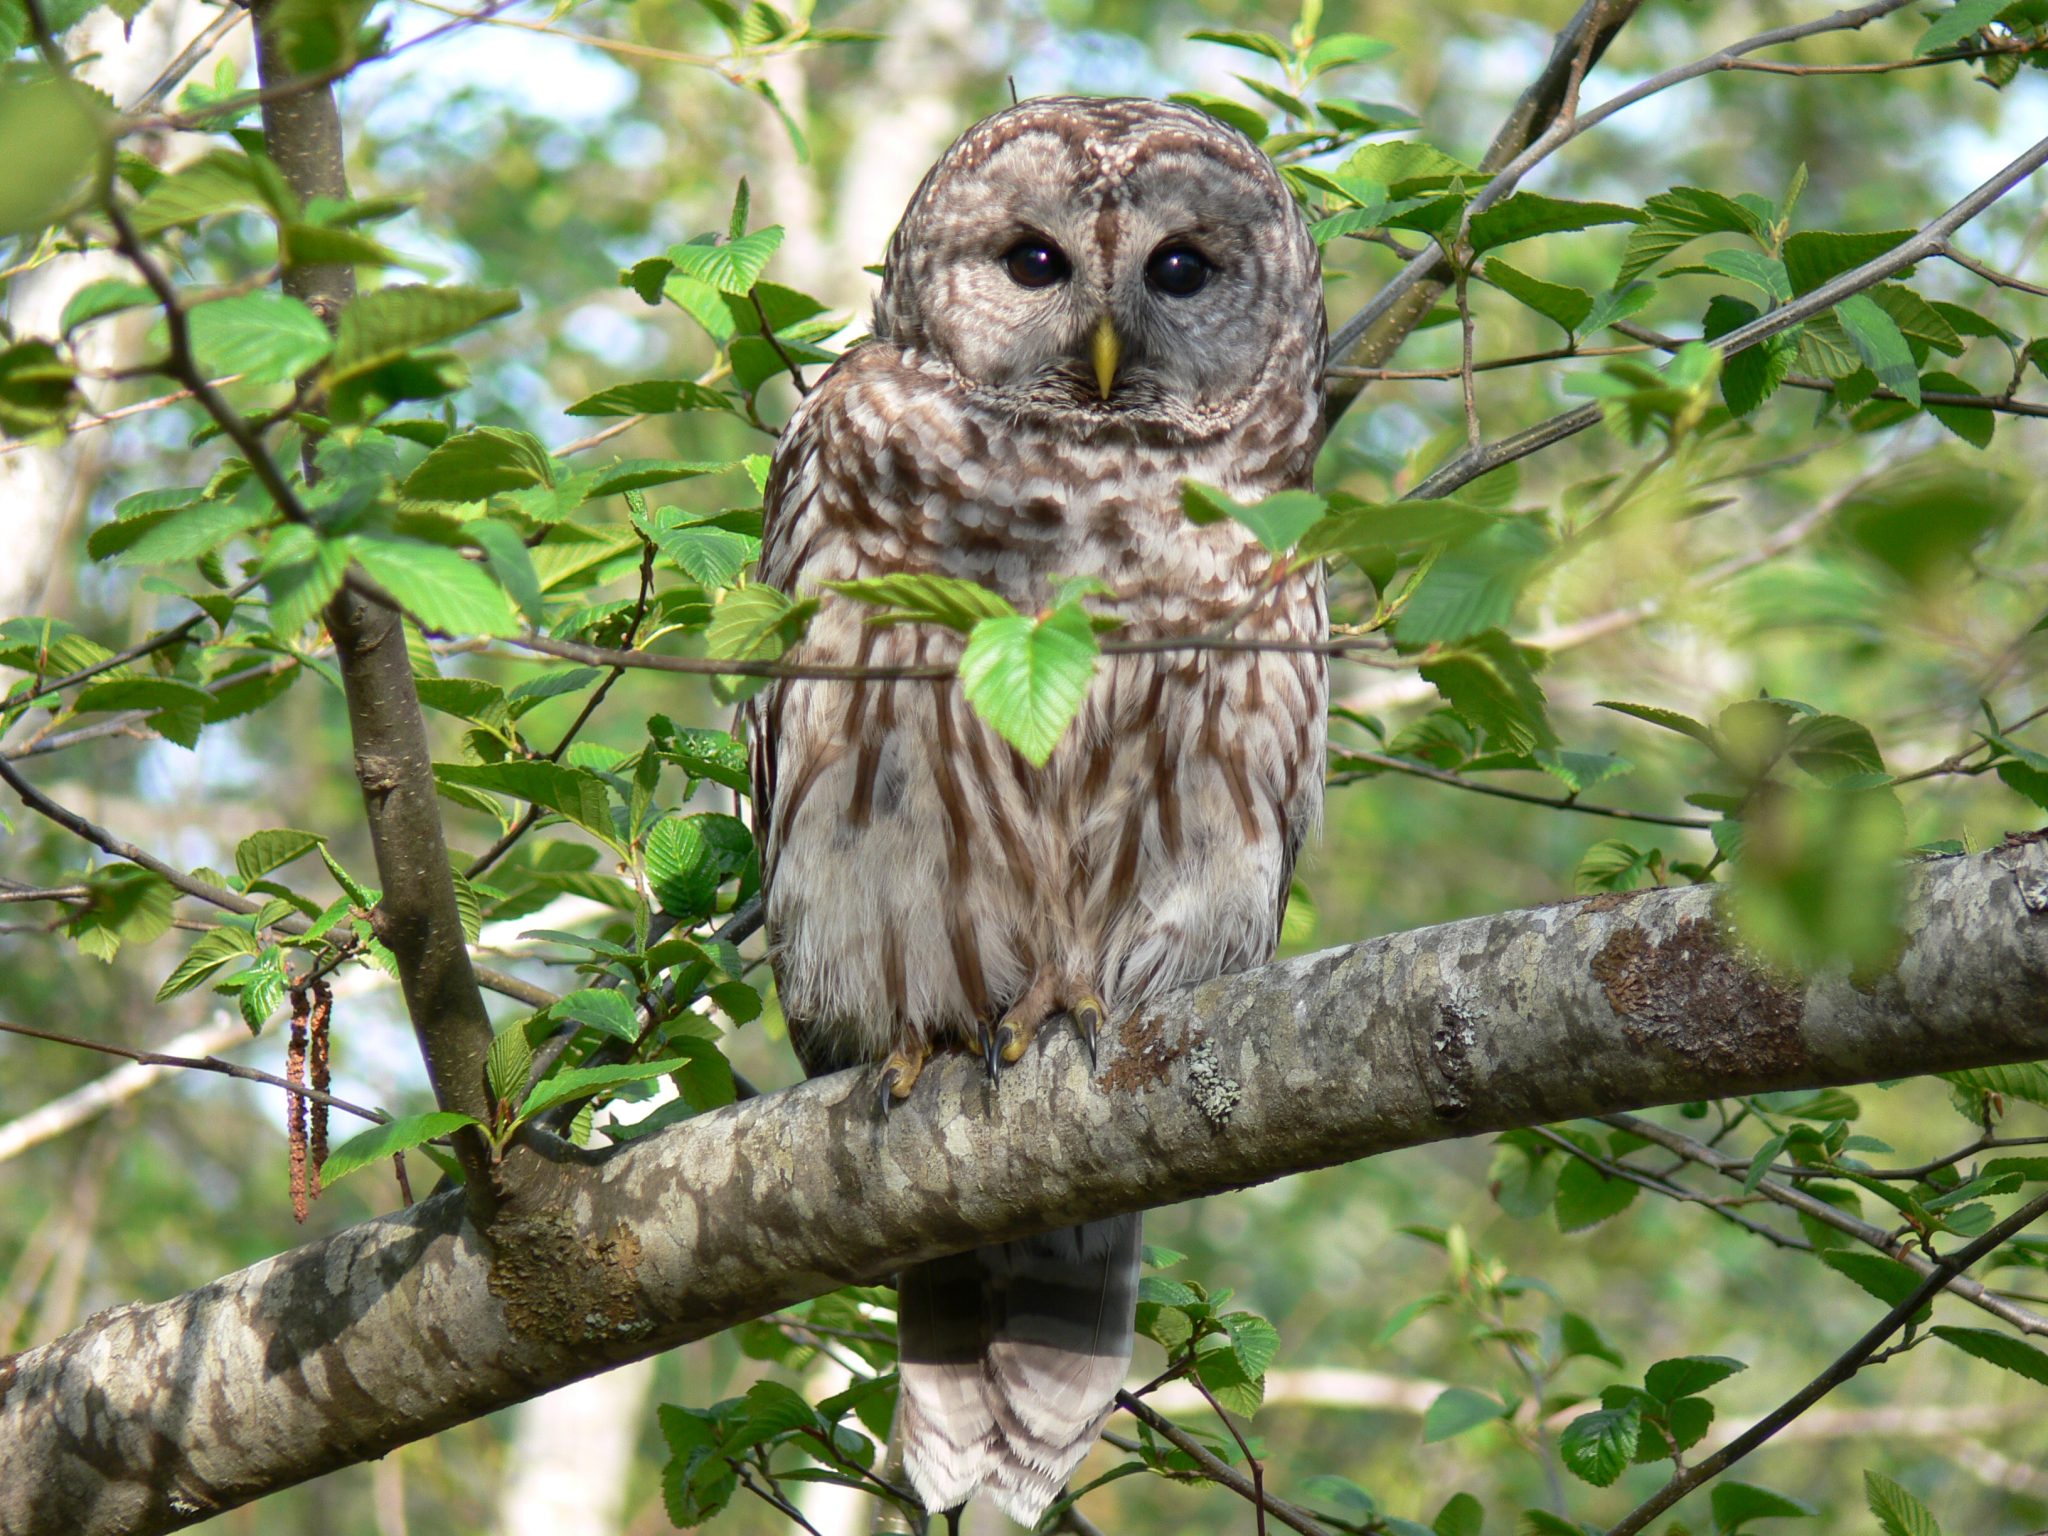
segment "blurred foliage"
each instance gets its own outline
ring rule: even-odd
[[[1891,248],[2021,151],[2043,101],[2042,3],[1941,2],[1758,56],[1804,74],[1719,69],[1615,116],[1480,213],[1485,146],[1574,7],[1391,7],[909,0],[792,11],[707,0],[561,5],[548,14],[282,0],[283,45],[301,68],[342,72],[352,203],[299,202],[266,156],[235,34],[177,90],[177,123],[119,121],[164,58],[112,88],[139,7],[0,0],[0,284],[0,467],[68,463],[84,524],[23,557],[52,567],[42,605],[0,618],[6,748],[29,778],[252,909],[227,917],[7,806],[6,881],[66,895],[0,907],[0,1015],[141,1047],[231,1008],[274,1070],[287,977],[338,967],[337,1090],[399,1117],[336,1160],[315,1232],[391,1206],[388,1153],[443,1136],[384,970],[344,715],[316,618],[352,560],[405,604],[472,936],[559,1003],[501,1010],[492,1139],[543,1114],[577,1137],[638,1135],[794,1075],[759,959],[716,934],[757,885],[729,704],[757,681],[626,671],[481,642],[515,636],[767,664],[798,637],[811,607],[746,581],[775,423],[854,334],[894,214],[949,137],[1018,90],[1179,94],[1261,138],[1312,210],[1339,320],[1433,244],[1461,273],[1328,442],[1317,490],[1249,508],[1191,486],[1190,516],[1242,518],[1281,559],[1327,558],[1340,637],[1328,830],[1304,865],[1287,943],[1297,949],[1583,893],[1726,877],[1729,915],[1765,965],[1887,965],[1908,859],[1990,847],[2048,808],[2043,383],[2040,199],[2023,186],[1930,257],[1747,352],[1711,343]],[[2048,1159],[1971,1143],[2042,1135],[2048,1076],[2018,1068],[1873,1089],[1686,1105],[1672,1117],[1697,1154],[1591,1123],[1411,1152],[1153,1216],[1139,1365],[1202,1448],[1348,1532],[1558,1532],[1616,1517],[1729,1420],[1765,1412],[1899,1299],[1905,1270],[1852,1228],[1957,1242],[2040,1190]],[[273,1101],[195,1075],[0,1167],[0,1350],[56,1333],[95,1306],[186,1289],[295,1241]],[[2048,1524],[2041,1352],[1949,1298],[1904,1361],[1854,1379],[1830,1401],[1868,1423],[1809,1418],[1658,1529],[2020,1533]],[[626,1490],[633,1531],[716,1515],[733,1532],[789,1528],[747,1485],[871,1484],[889,1412],[890,1293],[835,1294],[667,1359]],[[969,631],[969,700],[1031,756],[1050,752],[1105,646],[1082,590],[1042,616],[957,584],[886,582],[849,593],[888,618]],[[1082,1474],[1087,1518],[1114,1531],[1241,1531],[1251,1514],[1151,1427],[1122,1418]],[[293,523],[189,401],[96,421],[186,383],[155,293],[105,249],[109,193],[189,315],[185,358],[268,436],[306,515]],[[508,1428],[494,1419],[394,1457],[413,1530],[492,1530]],[[1765,0],[1712,7],[1652,2],[1587,78],[1589,101],[1803,14]],[[389,1473],[356,1468],[209,1526],[390,1534]],[[1402,499],[1478,437],[1498,441],[1588,398],[1605,424],[1427,501]],[[109,1062],[18,1039],[1,1045],[0,1124],[96,1077]],[[276,270],[342,261],[364,277],[338,328],[268,286]],[[2039,1305],[2048,1248],[2028,1237],[2003,1249],[1985,1281]],[[57,79],[37,50],[38,20],[92,88]]]

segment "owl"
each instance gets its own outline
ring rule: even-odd
[[[1320,817],[1326,725],[1325,598],[1317,570],[1284,571],[1240,524],[1188,522],[1182,483],[1199,480],[1247,503],[1309,482],[1320,438],[1327,339],[1317,249],[1291,193],[1253,142],[1198,110],[1154,101],[1053,98],[1018,104],[971,127],[924,177],[891,241],[870,339],[852,348],[809,392],[780,438],[768,483],[760,579],[821,605],[792,659],[882,670],[955,662],[963,637],[934,624],[884,624],[824,584],[901,572],[967,579],[995,590],[1026,614],[1047,608],[1068,580],[1086,577],[1117,639],[1161,644],[1105,655],[1074,724],[1043,767],[1035,767],[977,719],[953,678],[782,680],[750,701],[749,732],[770,954],[791,1036],[809,1073],[873,1064],[880,1113],[910,1093],[934,1051],[976,1053],[993,1081],[1060,1015],[1085,1037],[1167,990],[1265,962],[1273,954],[1298,851]],[[1131,1356],[1140,1221],[1126,1216],[914,1266],[900,1275],[901,1392],[896,1429],[909,1479],[929,1510],[951,1509],[984,1489],[1017,1521],[1033,1525],[1100,1431]],[[1169,644],[1225,634],[1233,646]]]

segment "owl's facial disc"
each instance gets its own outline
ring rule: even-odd
[[[1068,99],[1015,107],[978,125],[947,153],[915,197],[894,242],[876,322],[877,337],[941,361],[976,405],[1009,418],[1037,418],[1082,432],[1121,426],[1204,438],[1228,429],[1277,383],[1273,364],[1283,352],[1298,362],[1322,324],[1315,248],[1293,198],[1258,148],[1211,118],[1165,103]]]

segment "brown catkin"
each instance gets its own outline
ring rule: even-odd
[[[302,1094],[288,1093],[287,1125],[290,1160],[290,1192],[295,1220],[303,1224],[308,1211],[307,1152],[307,1106]],[[295,1087],[305,1087],[307,1052],[307,999],[304,990],[296,988],[291,993],[293,1009],[286,1061],[286,1079]]]
[[[313,1004],[310,1017],[309,1044],[310,1086],[321,1093],[328,1092],[330,1084],[330,1025],[333,999],[331,989],[324,981],[315,981],[312,986]],[[316,1199],[321,1192],[321,1171],[328,1154],[329,1106],[320,1100],[310,1104],[310,1161],[309,1194]]]

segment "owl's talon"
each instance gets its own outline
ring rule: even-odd
[[[911,1051],[900,1049],[892,1052],[883,1065],[880,1087],[880,1108],[884,1117],[911,1093],[930,1055],[929,1048],[921,1046]]]
[[[1004,1064],[1013,1064],[1020,1060],[1036,1035],[1038,1024],[1036,1020],[1026,1017],[1020,1018],[1013,1014],[1004,1019],[998,1027],[996,1034],[1000,1058]]]
[[[1069,1014],[1090,1058],[1091,1070],[1098,1065],[1097,1037],[1105,1021],[1106,1011],[1100,999],[1088,993],[1075,1001],[1069,1007]]]
[[[1016,1059],[1006,1056],[998,1045],[995,1032],[987,1020],[977,1020],[976,1035],[969,1048],[984,1061],[989,1082],[993,1085],[999,1084],[1003,1062]]]

